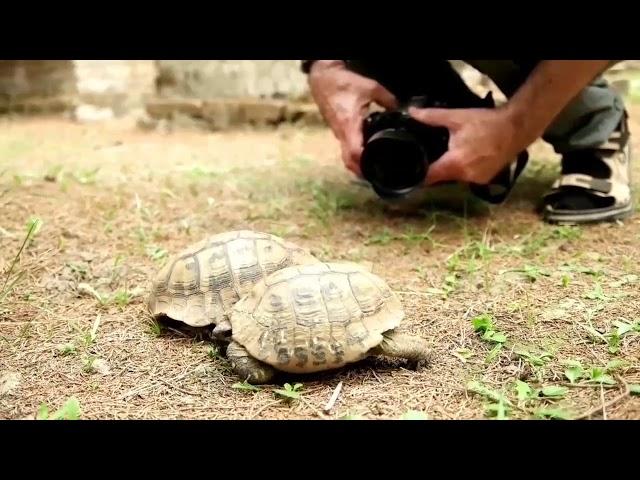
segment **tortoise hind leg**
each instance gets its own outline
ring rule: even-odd
[[[391,331],[383,333],[383,340],[378,346],[373,348],[369,353],[373,355],[381,355],[407,359],[413,362],[428,362],[430,358],[430,346],[425,340],[418,336],[396,332],[397,331]]]
[[[234,372],[244,380],[251,384],[264,384],[269,382],[275,374],[275,369],[268,365],[253,358],[243,346],[233,340],[228,346],[226,351],[227,357],[230,361]]]

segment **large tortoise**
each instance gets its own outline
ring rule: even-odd
[[[166,317],[193,327],[204,327],[214,324],[219,331],[229,331],[228,315],[233,305],[250,291],[256,283],[275,271],[291,266],[320,262],[315,257],[296,245],[274,235],[246,230],[239,230],[214,235],[187,248],[168,261],[155,277],[147,305],[150,312],[154,318]],[[214,328],[214,336],[219,333]]]
[[[256,284],[249,294],[236,303],[231,314],[232,340],[227,348],[227,356],[235,373],[248,382],[256,384],[269,383],[277,370],[292,373],[307,373],[336,369],[371,355],[382,355],[404,358],[417,362],[429,359],[429,345],[423,338],[395,331],[405,316],[399,300],[384,281],[363,267],[354,264],[318,263],[285,268],[270,275]]]

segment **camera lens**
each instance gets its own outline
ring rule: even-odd
[[[378,132],[371,137],[365,146],[361,160],[361,169],[364,177],[381,196],[392,197],[405,195],[422,182],[426,175],[426,164],[425,153],[421,145],[413,135],[405,130],[387,129]]]

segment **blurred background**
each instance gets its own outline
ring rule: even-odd
[[[141,127],[155,127],[158,122],[202,127],[215,130],[241,124],[274,124],[293,121],[318,124],[321,120],[309,97],[305,77],[300,71],[298,60],[211,60],[193,61],[171,60],[0,60],[0,113],[28,114],[51,113],[66,114],[79,121],[86,122],[126,116],[136,117]],[[616,88],[628,95],[637,97],[640,90],[640,84],[635,75],[640,69],[640,61],[625,61],[607,73]],[[480,90],[491,88],[491,82],[461,61],[452,61],[472,88]]]

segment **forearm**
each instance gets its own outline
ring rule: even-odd
[[[515,143],[523,148],[527,147],[543,134],[559,113],[596,77],[612,65],[613,60],[589,60],[585,61],[557,60],[546,60],[539,63],[526,81],[503,108],[510,118],[515,128],[516,136]]]

